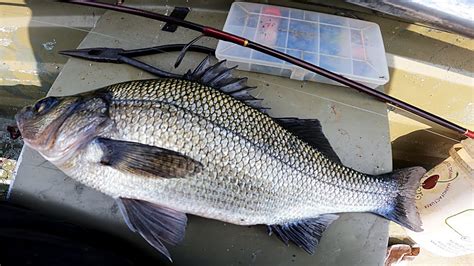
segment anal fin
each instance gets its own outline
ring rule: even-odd
[[[270,235],[273,231],[287,246],[290,241],[303,249],[310,254],[314,254],[316,248],[322,236],[322,234],[331,223],[339,217],[338,215],[334,214],[323,214],[318,217],[284,224],[277,224],[268,226]]]
[[[159,206],[149,202],[135,199],[123,198],[119,198],[117,201],[121,212],[128,226],[133,232],[137,232],[152,246],[164,255],[171,261],[171,257],[169,252],[163,242],[172,245],[176,245],[184,239],[185,231],[187,220],[186,214],[170,209]]]

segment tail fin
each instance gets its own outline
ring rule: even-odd
[[[412,167],[408,168],[397,170],[387,175],[387,178],[398,181],[398,194],[395,198],[391,207],[379,211],[378,214],[411,230],[417,232],[424,231],[421,227],[422,223],[418,212],[416,208],[415,201],[416,190],[417,190],[420,184],[420,180],[427,171],[421,167]]]

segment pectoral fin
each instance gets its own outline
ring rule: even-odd
[[[322,234],[331,223],[339,217],[338,215],[334,214],[324,214],[314,218],[308,219],[291,223],[270,225],[268,226],[269,230],[269,233],[275,232],[278,237],[287,245],[291,241],[300,247],[304,249],[307,253],[313,254],[322,236]]]
[[[187,220],[186,214],[170,209],[159,206],[149,202],[135,199],[123,198],[119,198],[117,201],[121,212],[130,230],[137,232],[151,245],[165,256],[171,261],[170,254],[163,242],[172,245],[176,245],[184,239],[185,231]]]
[[[180,153],[170,150],[134,142],[123,141],[104,138],[98,138],[97,141],[102,149],[104,154],[100,162],[101,164],[113,167],[121,171],[131,173],[137,175],[143,175],[152,177],[173,178],[180,178],[200,172],[202,169],[202,164]]]

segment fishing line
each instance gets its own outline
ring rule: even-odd
[[[420,130],[429,132],[430,133],[438,136],[441,137],[445,138],[452,141],[456,143],[460,143],[460,141],[458,140],[447,136],[436,132],[429,129],[420,129]]]
[[[183,47],[180,53],[177,58],[176,63],[175,61],[174,67],[177,68],[180,64],[186,54],[187,51],[192,45],[203,37],[204,37],[204,35],[200,35],[192,40]]]

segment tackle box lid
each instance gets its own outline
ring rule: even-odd
[[[269,5],[241,2],[236,2],[232,4],[224,26],[224,31],[240,36],[304,60],[362,83],[372,88],[388,83],[389,75],[383,42],[379,26],[375,23],[338,16],[303,10]],[[333,84],[340,84],[287,62],[235,44],[223,41],[219,41],[216,51],[216,57],[221,60],[226,59],[228,66],[237,65],[240,70],[259,72],[281,76],[299,80],[315,81]]]

